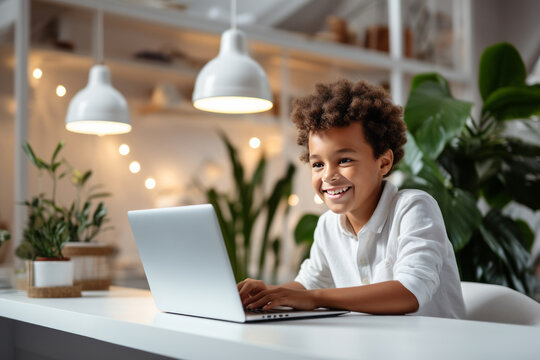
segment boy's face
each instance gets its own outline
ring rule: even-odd
[[[334,128],[312,132],[309,137],[309,160],[312,170],[312,184],[317,194],[333,212],[346,215],[352,223],[354,219],[367,221],[374,210],[378,201],[383,176],[391,169],[393,158],[392,150],[388,150],[377,159],[374,158],[373,151],[370,145],[366,141],[361,123],[357,122],[346,127]]]

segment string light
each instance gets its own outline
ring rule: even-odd
[[[156,181],[152,178],[150,177],[145,180],[145,187],[150,190],[155,188],[156,184]]]
[[[129,170],[133,173],[135,174],[139,172],[141,168],[141,166],[139,162],[137,161],[132,161],[129,166]]]
[[[119,153],[124,156],[128,154],[129,154],[130,150],[129,146],[126,144],[121,144],[119,148]]]
[[[288,203],[290,206],[294,206],[298,205],[299,201],[299,197],[295,194],[291,194],[288,198]]]
[[[56,93],[58,97],[63,97],[66,93],[67,92],[65,87],[62,85],[58,85],[56,88]]]
[[[40,68],[36,68],[34,69],[32,74],[35,79],[41,79],[41,78],[43,74],[42,70]]]
[[[251,148],[256,149],[260,147],[261,143],[260,139],[256,137],[252,137],[249,141],[249,144]]]

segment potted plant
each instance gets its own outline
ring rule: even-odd
[[[60,267],[60,265],[51,265],[60,261],[64,263],[66,277],[69,273],[73,285],[73,276],[75,272],[75,285],[81,285],[80,277],[86,277],[85,269],[89,267],[88,261],[80,261],[81,251],[70,252],[66,244],[72,241],[89,241],[95,238],[101,230],[102,225],[108,221],[106,208],[101,201],[91,213],[92,200],[110,195],[106,193],[96,193],[99,185],[92,187],[86,195],[85,202],[81,201],[81,191],[91,175],[91,170],[82,173],[75,169],[64,159],[58,160],[57,156],[66,143],[60,142],[56,147],[49,163],[36,156],[31,146],[27,142],[22,148],[31,162],[39,171],[38,179],[40,189],[43,172],[47,173],[52,181],[51,197],[46,197],[46,193],[41,193],[30,200],[24,202],[29,211],[29,219],[24,234],[23,242],[16,250],[16,256],[33,261],[34,285],[38,287],[41,269],[45,268]],[[56,201],[56,193],[59,180],[72,173],[71,182],[76,188],[77,192],[76,198],[69,207],[63,206]],[[89,269],[92,274],[99,273],[93,269]],[[68,256],[78,260],[70,261]],[[110,248],[105,251],[110,254]],[[89,290],[83,286],[83,290]],[[55,258],[55,262],[50,261]],[[71,270],[66,269],[71,266]]]
[[[29,218],[26,229],[24,231],[24,245],[27,250],[28,258],[31,262],[28,266],[32,266],[33,280],[30,285],[36,287],[73,286],[73,264],[69,258],[63,256],[62,251],[62,246],[64,242],[68,240],[67,226],[63,217],[60,216],[54,211],[52,203],[48,203],[43,197],[39,196],[25,202],[29,212]]]

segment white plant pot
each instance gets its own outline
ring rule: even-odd
[[[33,287],[46,287],[69,286],[73,286],[73,262],[70,260],[36,260],[34,263],[34,272],[33,276],[34,282]]]

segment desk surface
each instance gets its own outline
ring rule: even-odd
[[[163,313],[157,310],[149,291],[116,287],[108,291],[95,291],[83,292],[83,297],[74,299],[34,299],[26,297],[26,292],[11,290],[0,290],[0,316],[72,333],[140,350],[177,358],[251,358],[262,359],[289,358],[394,359],[509,359],[540,359],[540,328],[513,325],[412,316],[375,316],[353,313],[337,317],[243,324]]]

